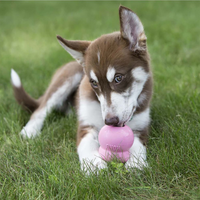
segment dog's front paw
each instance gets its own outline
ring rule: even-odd
[[[40,134],[40,131],[33,127],[27,126],[23,127],[23,128],[20,133],[24,138],[33,138]]]
[[[130,159],[126,162],[125,167],[127,170],[132,170],[130,169],[136,168],[140,170],[142,170],[146,167],[148,167],[148,164],[146,160],[139,159],[141,160],[134,159]]]
[[[88,175],[89,175],[97,171],[98,174],[99,172],[99,171],[107,167],[107,165],[105,161],[103,160],[102,159],[100,156],[91,156],[91,157],[83,159],[81,162],[81,169]]]

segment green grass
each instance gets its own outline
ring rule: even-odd
[[[0,199],[108,199],[200,199],[200,67],[200,28],[199,24],[200,2],[66,2],[0,2],[0,141]],[[56,40],[56,33],[68,39],[93,40],[102,34],[119,30],[118,9],[120,3],[134,10],[140,17],[144,25],[148,41],[148,45],[152,61],[152,68],[154,72],[154,96],[152,102],[152,119],[151,132],[148,145],[148,162],[150,167],[142,171],[135,170],[127,172],[119,166],[111,166],[98,176],[94,175],[87,177],[81,172],[76,151],[76,118],[74,114],[68,117],[53,112],[45,122],[41,136],[33,140],[22,140],[18,134],[29,118],[29,114],[19,108],[14,99],[10,82],[10,69],[13,68],[20,74],[25,88],[33,97],[39,97],[47,87],[53,73],[60,65],[73,59],[61,47]]]

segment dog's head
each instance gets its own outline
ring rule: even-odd
[[[91,85],[97,96],[100,102],[102,111],[103,118],[106,125],[122,126],[129,121],[136,110],[145,100],[147,94],[143,92],[146,83],[150,76],[149,58],[146,43],[146,39],[143,26],[138,16],[129,9],[122,6],[119,7],[120,26],[120,32],[104,35],[92,42],[86,41],[69,41],[64,39],[59,36],[57,37],[60,43],[65,49],[70,54],[84,67],[84,70],[90,81]]]

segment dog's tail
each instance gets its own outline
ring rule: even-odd
[[[21,83],[21,81],[19,76],[12,68],[11,73],[11,81],[13,88],[15,98],[18,103],[25,109],[32,112],[38,108],[39,106],[39,100],[34,99],[26,93]]]

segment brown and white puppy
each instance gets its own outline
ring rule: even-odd
[[[113,126],[123,126],[126,124],[134,131],[135,137],[134,143],[130,150],[131,154],[131,158],[125,163],[126,168],[132,167],[136,167],[140,169],[147,165],[146,160],[146,144],[148,136],[148,130],[150,122],[150,110],[149,106],[152,94],[152,75],[150,67],[150,58],[147,50],[146,39],[143,26],[137,15],[129,9],[122,6],[119,7],[120,26],[120,32],[116,32],[104,35],[91,42],[87,41],[68,41],[59,36],[57,37],[59,42],[64,48],[78,62],[71,62],[60,68],[55,74],[50,85],[44,95],[37,100],[30,97],[23,89],[20,78],[14,70],[10,73],[16,99],[22,105],[33,112],[29,121],[21,132],[22,135],[30,138],[38,135],[42,128],[44,120],[48,113],[55,109],[59,109],[66,112],[68,103],[76,99],[76,106],[78,117],[77,149],[82,169],[85,170],[89,169],[91,170],[100,169],[106,167],[106,163],[101,159],[98,150],[99,146],[98,139],[98,135],[99,131],[105,124]]]

